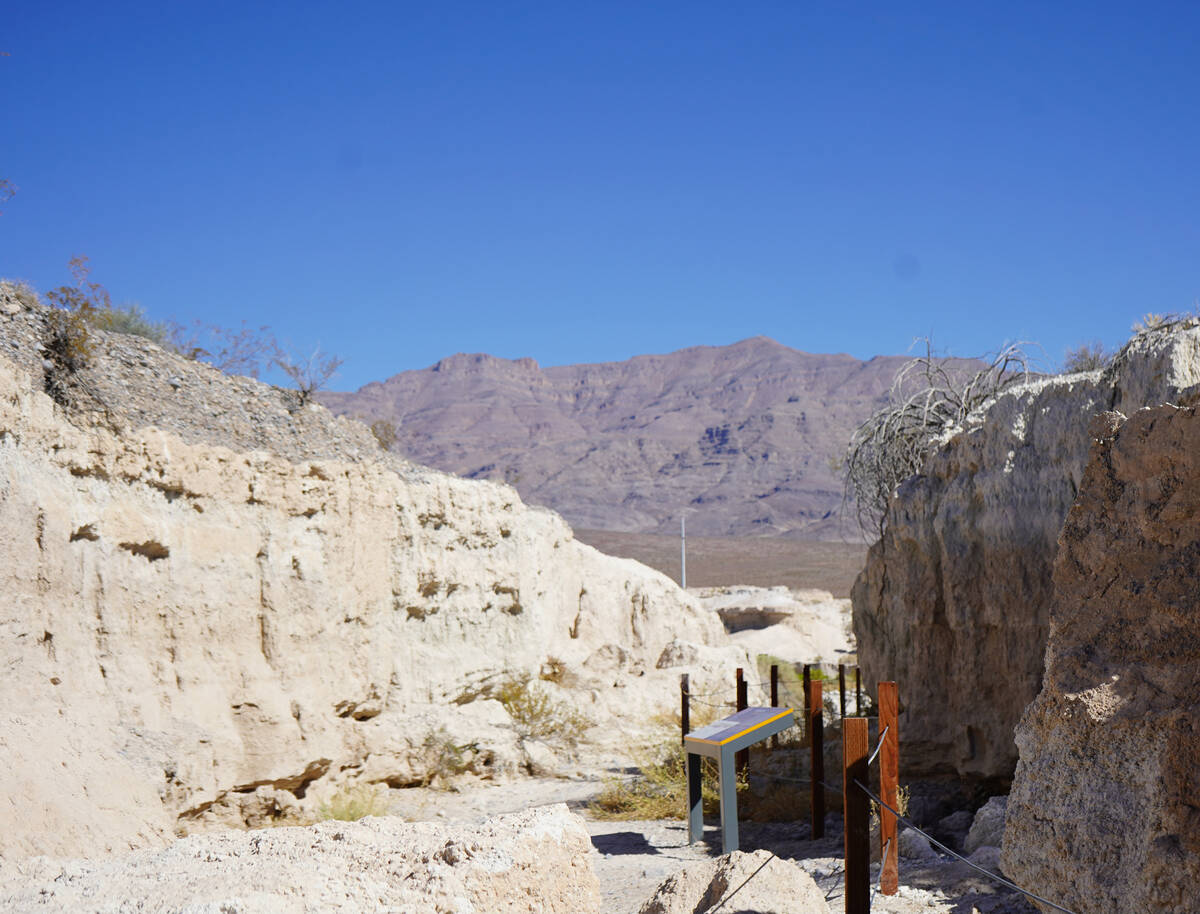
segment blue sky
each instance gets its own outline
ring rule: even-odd
[[[894,355],[925,333],[954,355],[974,355],[1015,339],[1038,341],[1051,362],[1083,340],[1120,344],[1141,313],[1191,309],[1200,293],[1200,188],[1196,179],[1199,9],[1195,4],[1017,3],[606,3],[42,3],[8,11],[0,38],[0,174],[20,189],[0,214],[0,275],[27,279],[44,290],[67,281],[67,259],[82,252],[117,302],[138,302],[155,318],[269,325],[298,349],[319,344],[347,359],[334,388],[346,389],[462,351],[533,357],[545,364],[611,360],[763,334],[805,351]]]

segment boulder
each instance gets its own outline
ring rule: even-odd
[[[1005,817],[1007,805],[1007,796],[991,797],[976,813],[963,845],[964,851],[969,855],[982,846],[1000,847],[1003,839]]]
[[[1002,864],[1012,880],[1071,909],[1097,914],[1138,911],[1178,914],[1200,910],[1200,817],[1197,812],[1197,773],[1200,769],[1200,415],[1196,408],[1162,407],[1134,412],[1122,425],[1119,415],[1105,417],[1092,429],[1096,440],[1078,498],[1062,530],[1055,569],[1044,687],[1022,717],[1016,736],[1020,757],[1008,803]]]
[[[1058,534],[1081,483],[1090,440],[1088,426],[1093,416],[1111,408],[1130,413],[1142,406],[1181,401],[1200,384],[1200,327],[1194,319],[1137,335],[1107,370],[1036,379],[997,397],[940,444],[919,474],[900,484],[889,506],[883,538],[870,548],[867,565],[853,587],[854,629],[865,682],[897,680],[903,705],[913,710],[903,715],[902,775],[905,779],[949,775],[1004,783],[1010,778],[1018,756],[1012,730],[1041,685]]]
[[[725,902],[723,910],[776,914],[799,912],[806,914],[829,914],[829,908],[822,891],[810,875],[795,862],[776,857],[765,849],[749,853],[736,851],[713,862],[705,861],[690,865],[668,878],[639,910],[639,914],[703,914]]]
[[[911,828],[903,827],[899,832],[897,841],[900,858],[916,861],[930,861],[938,858],[938,853],[933,847],[928,839],[921,833]]]
[[[390,818],[371,818],[353,822],[326,822],[311,826],[188,836],[163,849],[143,851],[99,861],[35,858],[0,868],[0,909],[51,912],[149,910],[164,912],[222,912],[226,914],[267,914],[329,910],[423,914],[543,914],[600,914],[599,886],[589,858],[590,840],[582,822],[561,804],[495,818],[470,827],[429,823],[409,824]]]

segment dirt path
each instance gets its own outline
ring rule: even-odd
[[[688,846],[685,825],[681,820],[600,820],[590,817],[586,802],[603,787],[605,775],[580,772],[571,777],[528,779],[505,784],[468,786],[456,792],[425,789],[393,791],[393,812],[411,820],[476,821],[484,817],[562,801],[584,817],[593,845],[593,861],[607,910],[613,914],[634,914],[666,878],[691,863],[709,859],[719,853],[719,831],[715,822],[706,823],[706,843]],[[900,860],[900,893],[891,897],[877,895],[871,910],[880,914],[1035,914],[1037,910],[1017,895],[1000,889],[966,866],[945,855],[924,863]],[[837,816],[827,819],[827,837],[818,841],[808,840],[808,824],[741,823],[741,850],[764,848],[800,864],[824,890],[833,912],[842,910],[842,837]]]

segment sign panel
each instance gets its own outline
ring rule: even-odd
[[[685,735],[685,741],[702,743],[719,746],[733,741],[793,713],[792,708],[750,707]]]

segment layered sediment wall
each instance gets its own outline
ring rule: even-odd
[[[48,395],[36,349],[42,310],[12,306],[0,315],[0,676],[1,854],[89,855],[151,844],[211,822],[246,824],[312,800],[313,791],[350,780],[399,786],[424,782],[451,747],[456,767],[486,778],[545,763],[546,746],[533,746],[495,698],[503,683],[528,678],[547,704],[570,707],[580,740],[588,723],[610,724],[590,732],[599,740],[635,727],[641,711],[674,703],[677,672],[657,669],[659,658],[695,655],[679,646],[725,643],[721,624],[665,577],[634,562],[605,556],[576,541],[565,521],[549,511],[524,506],[511,487],[466,481],[403,463],[379,450],[364,427],[295,401],[292,394],[164,353],[146,340],[98,334],[94,364],[79,376],[81,411],[66,409]]]
[[[869,551],[868,564],[853,588],[853,611],[860,663],[868,682],[889,678],[899,681],[904,703],[915,710],[903,721],[905,774],[910,777],[946,774],[1004,781],[1011,776],[1018,755],[1012,729],[1041,686],[1059,530],[1079,491],[1090,442],[1089,422],[1105,410],[1133,411],[1149,404],[1176,403],[1193,395],[1200,383],[1200,327],[1193,321],[1138,334],[1107,370],[1037,380],[1002,394],[941,445],[922,470],[899,487],[888,510],[885,534]]]

